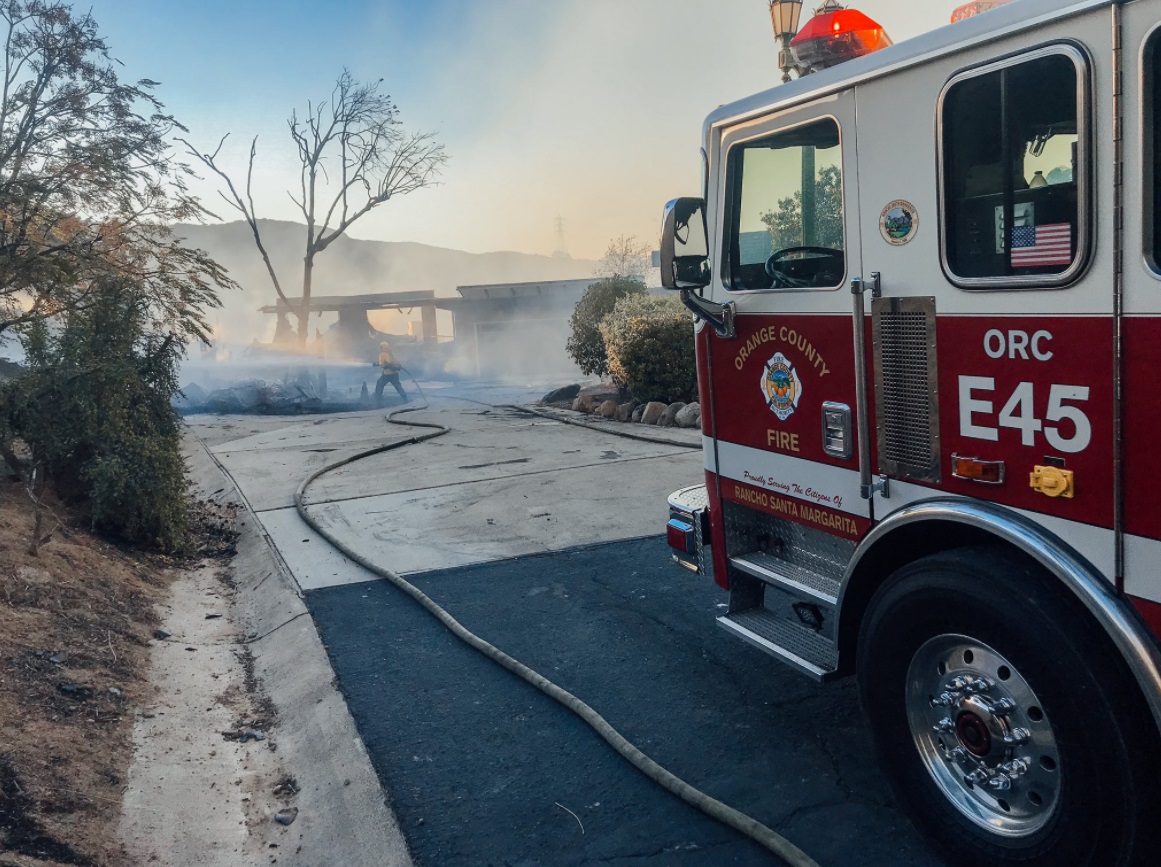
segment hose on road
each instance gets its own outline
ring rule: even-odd
[[[427,429],[426,433],[372,448],[322,467],[303,480],[295,494],[296,509],[304,521],[327,542],[347,557],[371,572],[383,578],[417,602],[444,625],[455,636],[482,654],[550,697],[582,719],[621,756],[651,780],[712,818],[738,831],[776,855],[791,867],[820,867],[817,863],[782,836],[756,820],[698,790],[657,763],[624,737],[589,705],[550,680],[473,633],[418,588],[399,575],[373,562],[348,546],[312,517],[308,510],[307,490],[318,478],[349,464],[408,445],[416,444],[448,434],[451,429],[438,423],[397,420],[397,415],[428,409],[426,405],[399,409],[387,414],[388,424]]]

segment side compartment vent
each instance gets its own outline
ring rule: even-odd
[[[935,303],[934,298],[875,298],[872,307],[879,470],[893,477],[938,483],[941,481]]]

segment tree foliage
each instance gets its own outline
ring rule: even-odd
[[[590,285],[575,309],[570,319],[570,335],[566,344],[566,350],[585,375],[604,377],[609,371],[609,361],[600,324],[612,311],[619,300],[626,297],[644,295],[646,291],[644,283],[637,279],[621,276],[612,276]]]
[[[651,267],[651,252],[649,247],[634,236],[623,235],[611,240],[604,255],[596,267],[596,275],[603,278],[612,278],[621,277],[643,282],[646,275]]]
[[[87,305],[64,313],[57,323],[37,322],[21,330],[29,371],[0,390],[0,408],[7,437],[19,437],[30,450],[33,466],[51,475],[62,495],[86,498],[96,528],[126,541],[172,550],[183,547],[188,519],[188,502],[178,417],[169,402],[178,389],[177,375],[183,347],[176,337],[153,329],[152,301],[138,286],[127,283],[110,283],[91,290]]]
[[[693,327],[688,313],[679,300],[673,297],[639,295],[620,299],[600,327],[608,350],[610,375],[613,381],[630,392],[634,399],[641,402],[689,400],[696,391],[697,377]]]
[[[251,142],[244,195],[217,161],[226,137],[222,137],[213,153],[201,153],[183,139],[189,153],[218,175],[227,188],[222,199],[244,216],[278,297],[297,313],[299,342],[304,345],[308,334],[309,303],[315,258],[367,213],[392,199],[435,185],[447,159],[443,145],[429,132],[403,132],[398,108],[389,96],[379,91],[382,80],[359,83],[347,69],[339,75],[329,100],[308,101],[303,115],[294,110],[286,123],[300,164],[300,190],[289,193],[307,225],[300,298],[288,298],[262,240],[252,193],[252,179],[257,150],[257,136]]]
[[[826,166],[818,172],[815,185],[815,220],[813,246],[841,249],[844,243],[841,171],[837,166]],[[772,239],[772,247],[775,251],[804,245],[804,239],[802,219],[802,190],[797,190],[793,196],[779,200],[777,209],[762,214],[761,219],[769,231]]]
[[[181,355],[192,340],[209,341],[208,310],[218,305],[218,290],[234,286],[221,267],[202,251],[186,247],[170,231],[174,223],[199,219],[207,213],[187,190],[188,166],[174,158],[168,137],[183,129],[154,95],[155,81],[122,82],[93,18],[57,0],[0,0],[0,30],[6,30],[0,98],[0,333],[15,334],[25,348],[29,372],[0,388],[0,455],[24,480],[37,504],[37,528],[30,551],[40,544],[38,489],[50,478],[62,494],[87,497],[95,526],[126,539],[176,549],[184,535],[187,501],[176,418],[169,406]],[[30,465],[17,459],[17,440],[31,453]]]
[[[168,137],[180,127],[154,95],[155,82],[122,83],[91,15],[75,15],[69,6],[52,0],[0,0],[0,30],[6,29],[6,48],[0,94],[0,332],[85,305],[96,288],[111,279],[130,278],[149,301],[150,313],[186,340],[207,338],[209,330],[203,314],[217,303],[217,288],[231,285],[223,270],[201,251],[187,248],[171,235],[168,225],[200,218],[205,212],[185,188],[189,168],[172,158]]]

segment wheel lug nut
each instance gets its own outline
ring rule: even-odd
[[[973,784],[982,785],[988,782],[991,774],[986,768],[980,768],[966,776]]]
[[[1005,744],[1010,745],[1020,745],[1028,742],[1031,736],[1031,732],[1025,728],[1013,728],[1003,739]]]
[[[950,717],[945,717],[932,727],[933,731],[938,734],[941,733],[949,733],[955,731],[955,725]]]

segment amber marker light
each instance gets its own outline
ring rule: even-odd
[[[952,473],[957,478],[987,484],[999,485],[1005,481],[1005,465],[1003,461],[988,461],[973,457],[963,457],[957,454],[952,454]]]

